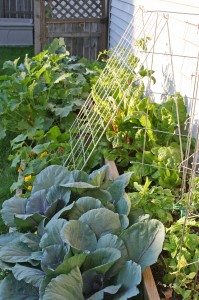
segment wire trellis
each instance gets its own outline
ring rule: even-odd
[[[192,216],[191,207],[193,199],[193,192],[195,188],[195,180],[199,175],[199,128],[198,124],[199,112],[199,32],[197,23],[189,23],[181,17],[185,15],[177,12],[170,12],[147,11],[142,8],[138,8],[135,13],[133,18],[126,30],[119,43],[113,50],[106,66],[88,98],[70,129],[70,140],[71,152],[64,164],[69,168],[80,169],[84,169],[94,152],[100,141],[117,116],[120,106],[125,107],[125,100],[131,96],[135,97],[134,87],[138,82],[141,87],[143,80],[145,88],[144,94],[157,103],[162,103],[169,95],[174,97],[177,120],[177,125],[174,132],[163,131],[158,128],[151,128],[149,122],[148,117],[149,107],[147,107],[146,123],[144,127],[134,127],[144,131],[144,137],[141,161],[131,161],[132,164],[141,164],[142,166],[157,167],[155,164],[150,164],[145,161],[146,137],[149,131],[166,135],[176,135],[180,148],[179,155],[181,159],[179,166],[179,170],[182,178],[181,193],[182,197],[186,193],[187,197],[179,257],[181,257],[184,240],[184,236],[187,220]],[[189,115],[184,125],[184,130],[181,126],[176,93],[180,93],[185,100]],[[154,69],[157,80],[156,84],[153,84],[153,76],[146,76],[144,80],[140,77],[139,72],[143,67],[147,69],[149,74],[153,74]],[[186,147],[183,147],[182,139],[186,138]],[[195,139],[195,148],[193,149],[192,144],[193,136]],[[171,30],[175,26],[175,31]]]
[[[167,95],[175,95],[177,90],[179,91],[179,84],[176,79],[173,60],[177,57],[183,58],[183,62],[188,58],[195,67],[198,57],[190,54],[185,45],[182,53],[173,53],[172,44],[172,40],[169,26],[170,18],[169,14],[157,12],[149,12],[139,8],[136,12],[133,18],[120,41],[113,51],[105,69],[99,79],[70,129],[70,138],[71,152],[64,164],[82,170],[87,164],[99,142],[105,133],[117,113],[118,109],[132,89],[135,82],[141,81],[138,70],[144,65],[149,70],[156,69],[161,55],[163,59],[166,57],[164,86],[157,89],[152,87],[152,78],[148,75],[146,85],[147,87],[145,93],[149,95],[157,101],[163,101]],[[178,131],[174,132],[179,136],[180,152],[182,162],[184,157],[182,146],[182,134],[180,130],[177,103],[176,108],[178,120]],[[148,41],[145,49],[136,46],[137,41]],[[159,51],[159,45],[163,44],[162,38],[167,45],[164,52]],[[130,57],[138,57],[139,61],[135,69],[133,60],[131,61]],[[186,95],[187,99],[190,99],[193,106],[193,96],[198,101],[198,96]],[[144,163],[145,140],[143,146],[143,154],[142,163]],[[117,87],[123,93],[119,97],[117,94]],[[194,117],[190,117],[190,122],[194,122]],[[193,127],[191,123],[189,130],[193,131]],[[145,136],[148,129],[146,123],[145,132]],[[185,167],[183,163],[181,170]],[[171,81],[173,86],[170,89]],[[117,75],[122,73],[122,77]],[[164,134],[170,134],[168,131]],[[158,127],[154,130],[158,131]]]
[[[118,110],[120,106],[124,101],[126,96],[130,94],[132,88],[135,83],[141,80],[139,73],[135,70],[139,70],[144,64],[149,65],[148,60],[151,52],[154,53],[154,46],[167,22],[167,18],[163,15],[155,14],[155,18],[152,13],[143,16],[143,10],[138,10],[134,18],[128,27],[116,48],[113,51],[104,70],[88,98],[70,129],[70,136],[71,152],[64,164],[79,169],[83,169],[87,163],[102,137],[103,136]],[[144,27],[146,28],[145,35],[153,37],[149,43],[148,47],[149,51],[140,51],[140,48],[135,46],[137,40],[143,39],[143,30],[142,21],[144,21]],[[139,61],[135,69],[134,67],[135,61],[131,60],[132,57],[139,57]],[[117,87],[122,91],[122,95],[117,96]],[[93,96],[100,99],[99,103],[93,101]],[[148,90],[150,90],[151,80],[149,77]],[[135,28],[141,28],[135,33]],[[123,76],[117,77],[121,72]]]

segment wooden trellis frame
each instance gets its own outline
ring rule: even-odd
[[[35,30],[35,54],[41,51],[44,45],[50,43],[55,38],[62,37],[64,38],[68,49],[72,55],[77,55],[81,57],[85,57],[91,60],[96,58],[99,52],[100,51],[106,49],[107,41],[107,0],[90,0],[86,1],[80,0],[53,0],[49,1],[41,0],[35,0],[35,14],[34,18]]]

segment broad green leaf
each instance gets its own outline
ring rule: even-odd
[[[65,205],[69,202],[71,194],[71,191],[64,187],[60,186],[53,186],[49,188],[47,195],[47,197],[46,197],[49,203],[50,205],[58,200],[60,200],[64,201]]]
[[[123,240],[118,237],[118,236],[111,234],[106,234],[99,238],[97,245],[97,247],[98,249],[103,248],[114,248],[120,250],[120,251],[122,254],[122,256],[127,258],[127,251],[125,246]]]
[[[127,261],[123,267],[120,271],[116,279],[115,284],[121,284],[121,291],[119,291],[117,295],[113,298],[116,300],[126,300],[140,293],[137,287],[140,284],[141,280],[141,267],[135,263],[131,261]]]
[[[27,137],[27,134],[21,134],[19,135],[11,141],[11,146],[13,147],[14,144],[17,143],[24,141]]]
[[[26,208],[27,198],[22,198],[15,196],[8,200],[4,201],[2,207],[1,214],[5,224],[10,227],[15,227],[15,223],[14,216],[17,214],[25,214]]]
[[[50,62],[48,62],[44,64],[39,70],[39,71],[36,72],[36,79],[38,80],[43,73],[50,67]]]
[[[94,189],[98,189],[98,187],[96,186],[94,186],[85,182],[75,182],[71,183],[61,184],[61,186],[67,188],[76,193],[81,194],[85,192],[85,190]]]
[[[67,106],[59,108],[55,108],[51,111],[54,111],[56,116],[59,116],[60,118],[64,118],[68,116],[73,109],[73,105],[67,105]]]
[[[106,190],[111,193],[113,201],[117,203],[123,196],[125,191],[125,187],[128,185],[130,178],[132,174],[132,172],[127,172],[129,173],[125,173],[117,178],[117,179],[113,181],[109,188]]]
[[[49,190],[52,186],[56,186],[69,182],[74,182],[73,177],[69,171],[65,167],[56,165],[53,165],[48,167],[43,170],[36,176],[32,191],[32,193],[44,189]]]
[[[60,128],[58,126],[54,126],[45,134],[47,135],[45,135],[48,140],[51,140],[56,141],[57,139],[61,134]]]
[[[75,204],[71,210],[68,215],[69,219],[74,220],[80,219],[81,215],[90,210],[103,207],[101,202],[97,199],[90,197],[80,197],[75,203]]]
[[[5,261],[6,262],[12,263],[29,262],[31,259],[32,249],[31,249],[25,244],[21,242],[17,241],[14,240],[14,241],[7,244],[0,249],[0,254],[1,260]]]
[[[81,194],[82,198],[84,196],[89,196],[100,200],[106,202],[111,202],[112,200],[112,198],[111,193],[105,190],[99,189],[91,189],[86,191],[84,192],[86,193]]]
[[[46,198],[46,195],[47,193],[45,189],[41,189],[43,190],[40,190],[31,194],[32,195],[28,198],[26,208],[26,212],[29,214],[37,213],[44,214],[49,206],[49,204]]]
[[[41,260],[43,256],[43,252],[41,251],[34,251],[36,252],[32,252],[31,257],[31,264],[34,265],[33,262],[34,261],[41,261]]]
[[[71,74],[70,73],[66,73],[64,74],[60,74],[62,75],[56,74],[59,75],[55,77],[57,78],[53,78],[53,82],[55,83],[59,83],[59,82],[64,80],[69,77],[71,77]]]
[[[11,185],[10,190],[12,192],[16,191],[17,189],[22,187],[24,180],[23,176],[22,178],[19,178],[17,182],[15,182]],[[16,166],[18,163],[16,165],[15,164],[18,159],[17,157],[16,160],[13,161],[12,167],[16,167]],[[18,162],[21,160],[19,158],[19,161]]]
[[[118,233],[121,229],[121,225],[119,217],[119,215],[105,208],[97,208],[99,209],[94,209],[87,212],[80,217],[79,221],[80,221],[87,224],[96,235],[98,238],[103,235],[110,233],[114,234]]]
[[[0,300],[26,300],[38,300],[39,298],[39,294],[37,289],[33,287],[29,284],[27,284],[23,281],[19,281],[15,279],[13,275],[9,275],[0,282]]]
[[[93,251],[96,249],[97,245],[97,241],[95,233],[94,233],[88,225],[79,221],[75,220],[71,220],[64,226],[61,232],[61,236],[64,242],[68,243],[70,246],[76,249],[84,251],[85,250],[89,251]]]
[[[89,175],[85,172],[81,170],[75,170],[71,171],[71,173],[74,179],[74,182],[84,182],[89,183]]]
[[[48,270],[55,270],[61,263],[64,259],[65,255],[69,252],[69,247],[61,244],[62,245],[55,244],[57,245],[52,245],[45,248],[41,261],[41,266],[45,273],[46,272],[47,274]]]
[[[198,248],[199,248],[199,236],[197,234],[191,233],[193,234],[186,235],[184,239],[184,244],[185,242],[186,247],[192,251],[193,251]]]
[[[110,234],[106,234],[108,235],[102,236],[98,241],[97,249],[104,248],[113,248],[117,249],[121,252],[121,256],[119,260],[112,266],[106,275],[108,279],[109,278],[112,277],[118,274],[118,273],[128,258],[127,250],[124,244],[123,240],[122,240],[115,235]]]
[[[187,111],[184,99],[182,97],[179,93],[175,94],[177,95],[171,96],[163,103],[163,107],[164,107],[169,111],[172,113],[173,119],[174,119],[176,124],[178,123],[177,112],[178,109],[179,121],[180,125],[184,124],[185,120],[186,122],[187,115]]]
[[[58,52],[60,49],[60,48],[64,47],[65,49],[65,42],[63,38],[56,38],[46,47],[47,51],[46,52],[50,54],[54,54]],[[66,53],[66,55],[69,55],[69,52],[65,50],[64,53]]]
[[[60,275],[63,274],[67,274],[73,269],[76,267],[81,268],[81,267],[85,260],[88,254],[84,253],[80,253],[73,256],[69,256],[68,253],[64,258],[63,262],[54,270],[52,274]],[[50,273],[49,271],[48,273]]]
[[[31,233],[26,233],[21,236],[20,241],[27,245],[29,247],[33,250],[35,251],[39,251],[40,249],[39,245],[40,239],[40,238],[37,234]]]
[[[88,255],[83,266],[84,276],[86,276],[85,274],[91,270],[101,274],[105,274],[111,267],[121,256],[121,252],[117,249],[113,248],[107,248],[101,248],[96,250],[92,253]]]
[[[12,271],[13,265],[12,263],[6,263],[0,260],[0,269],[3,270],[8,270]]]
[[[103,182],[105,178],[105,177],[108,167],[107,165],[106,165],[101,168],[92,172],[89,176],[89,183],[95,186],[101,186],[101,185]]]
[[[16,214],[14,218],[15,222],[15,226],[20,230],[30,231],[34,230],[45,217],[37,213],[33,213],[35,214],[26,214],[20,215],[22,214]]]
[[[137,263],[141,266],[142,271],[144,271],[146,267],[156,262],[159,255],[162,250],[162,248],[165,236],[165,232],[163,224],[157,220],[150,220],[148,221],[140,222],[133,225],[127,229],[123,231],[120,236],[123,240],[127,249],[128,255],[129,260],[131,260]]]
[[[130,211],[131,206],[131,202],[127,194],[124,194],[116,204],[116,210],[118,214],[123,214],[128,216],[128,215]]]
[[[129,225],[129,221],[128,217],[124,214],[120,214],[119,217],[122,229],[126,229]]]
[[[49,221],[45,228],[45,232],[42,237],[40,241],[40,247],[44,249],[45,248],[52,245],[62,245],[63,243],[61,236],[61,231],[64,226],[67,222],[66,220],[62,219],[54,219]]]
[[[18,167],[16,166],[20,163],[21,159],[21,156],[19,155],[13,159],[12,162],[11,167]],[[12,185],[11,184],[10,190],[12,191],[16,189],[17,187],[16,183]],[[22,184],[22,183],[19,179],[18,181],[20,181],[21,186]]]
[[[116,294],[121,286],[120,284],[118,285],[114,285],[108,286],[92,295],[91,297],[87,298],[87,300],[100,300],[104,299],[105,295],[103,294],[107,293],[105,294],[109,294],[113,295]]]
[[[1,234],[0,237],[0,249],[6,245],[15,241],[20,241],[21,239],[22,237],[23,239],[24,234],[22,233],[20,233],[16,231],[13,232],[4,234]]]
[[[83,286],[83,284],[81,274],[78,268],[74,268],[68,275],[64,274],[60,275],[53,279],[51,281],[46,288],[43,300],[50,300],[55,299],[60,300],[64,300],[68,299],[73,300],[84,300],[83,291],[82,292]]]
[[[49,144],[50,146],[50,142],[42,144],[40,144],[35,146],[32,150],[34,153],[39,154],[42,152],[49,150],[48,149]]]
[[[45,292],[45,290],[47,286],[51,281],[54,277],[51,273],[50,275],[46,275],[43,279],[39,288],[39,292],[40,298],[38,299],[43,299],[43,296]]]
[[[38,269],[28,267],[18,264],[17,264],[13,267],[12,272],[15,278],[19,281],[24,280],[25,282],[30,284],[35,287],[39,287],[44,276],[45,275],[44,272]]]
[[[17,70],[16,69],[17,64],[20,58],[15,59],[14,61],[8,60],[10,61],[5,61],[3,65],[3,69],[11,69],[13,71]]]
[[[52,220],[60,218],[67,219],[68,219],[68,215],[71,209],[74,207],[75,203],[74,201],[73,203],[72,203],[69,205],[59,210],[51,219]]]

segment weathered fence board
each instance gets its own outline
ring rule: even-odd
[[[34,12],[34,0],[0,0],[0,17],[3,18],[31,18],[29,19],[33,18]]]
[[[91,60],[96,59],[99,51],[106,49],[107,35],[107,11],[106,7],[107,0],[90,0],[86,1],[80,0],[58,0],[50,1],[40,0],[35,0],[35,52],[38,53],[44,46],[46,44],[50,43],[54,38],[62,37],[64,38],[68,49],[72,55],[76,55],[82,57],[86,57]]]

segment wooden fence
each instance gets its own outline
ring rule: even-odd
[[[89,0],[85,1],[81,0],[52,0],[48,1],[42,0],[35,0],[35,16],[34,20],[35,28],[35,51],[36,53],[40,52],[44,45],[50,43],[54,38],[63,37],[65,41],[68,50],[70,51],[71,55],[77,55],[81,57],[85,57],[91,60],[95,59],[100,51],[106,49],[107,37],[107,0]]]
[[[33,19],[34,15],[34,0],[0,0],[0,18],[28,18]]]

